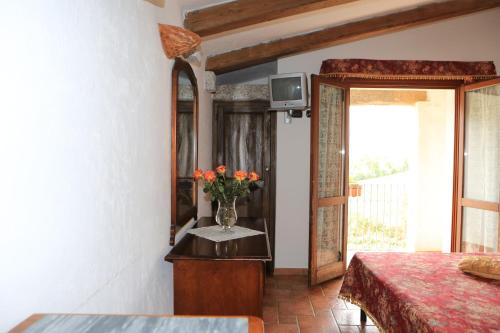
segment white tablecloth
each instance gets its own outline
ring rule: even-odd
[[[191,229],[187,232],[200,237],[205,238],[215,242],[220,242],[235,239],[264,234],[264,232],[259,231],[237,226],[233,226],[229,231],[223,231],[221,226],[216,225],[214,226],[204,227]]]

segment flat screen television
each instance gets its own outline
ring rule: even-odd
[[[305,109],[308,105],[308,96],[307,77],[305,73],[289,73],[287,74],[278,74],[269,76],[270,103],[271,109],[284,109],[288,110],[297,109]]]

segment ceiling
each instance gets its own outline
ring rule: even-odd
[[[229,2],[233,0],[179,0],[180,5],[183,12],[190,11],[207,7],[226,2]]]
[[[242,28],[216,35],[208,36],[203,39],[202,48],[203,53],[208,56],[218,54],[268,41],[322,29],[327,27],[334,26],[357,20],[415,7],[422,4],[439,1],[433,0],[361,0],[329,8],[323,9]],[[212,0],[179,0],[183,13],[194,10],[230,1]]]

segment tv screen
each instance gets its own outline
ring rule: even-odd
[[[286,77],[280,78],[272,79],[272,85],[271,83],[272,91],[272,97],[274,101],[302,100],[302,96],[301,77]]]

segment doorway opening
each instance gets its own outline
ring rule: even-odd
[[[451,247],[452,208],[454,157],[455,89],[386,89],[350,88],[349,125],[349,183],[347,261],[358,251],[374,251],[378,252],[393,251],[437,251],[449,252]]]

